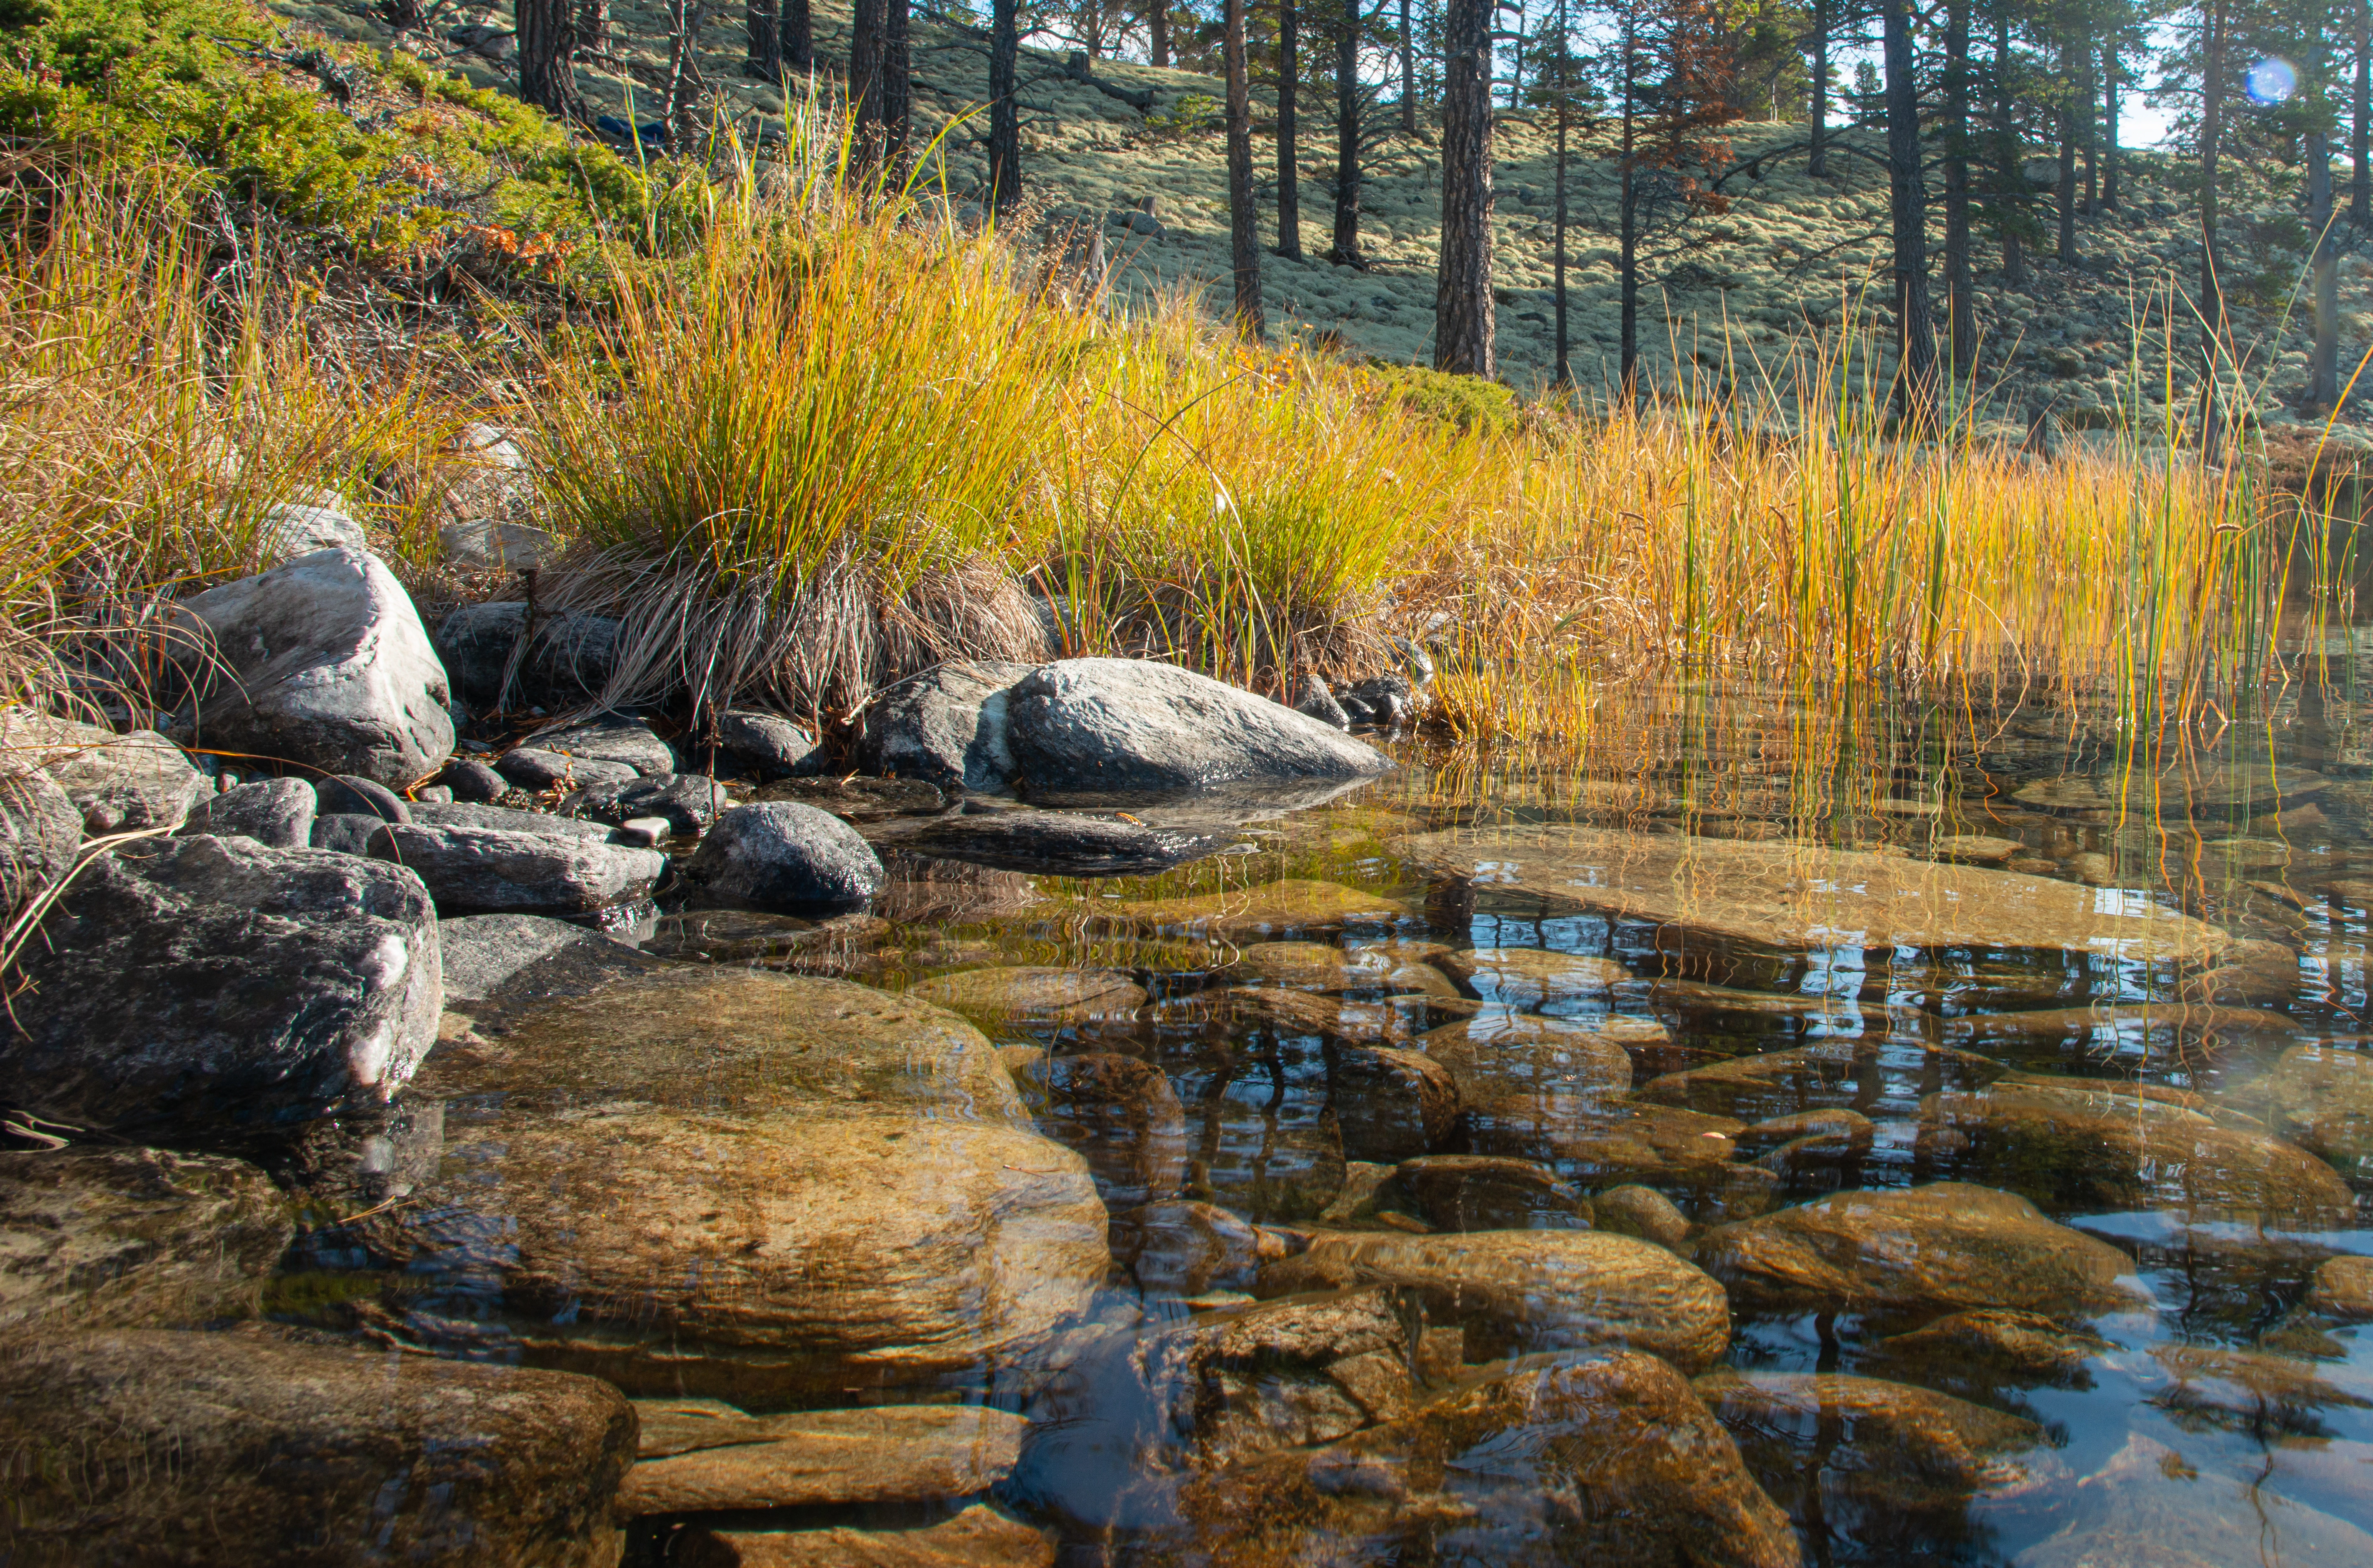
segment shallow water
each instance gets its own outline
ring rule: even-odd
[[[1811,1562],[2373,1562],[2373,1349],[2361,1328],[2302,1304],[2325,1259],[2373,1252],[2355,1194],[2373,1186],[2373,1082],[2359,1083],[2373,929],[2373,759],[2337,697],[2124,766],[2115,730],[2054,715],[1865,711],[1853,727],[1765,698],[1677,700],[1555,766],[1401,752],[1397,775],[1322,806],[1240,825],[1228,852],[1157,877],[1073,882],[908,858],[873,910],[827,924],[688,914],[645,932],[654,977],[545,976],[532,992],[460,1014],[393,1117],[323,1133],[295,1165],[315,1209],[271,1303],[282,1317],[449,1354],[600,1372],[639,1398],[705,1397],[755,1411],[940,1401],[996,1406],[1032,1422],[994,1504],[1052,1535],[1064,1561],[1674,1561],[1668,1515],[1703,1514],[1700,1561],[1770,1562],[1689,1466],[1612,1483],[1630,1513],[1594,1512],[1592,1484],[1630,1461],[1572,1458],[1556,1424],[1442,1425],[1441,1400],[1633,1344],[1679,1363]],[[1731,1287],[1726,1341],[1707,1364],[1587,1304],[1596,1276],[1563,1263],[1497,1305],[1386,1272],[1392,1391],[1363,1395],[1329,1357],[1197,1349],[1183,1325],[1239,1325],[1334,1233],[1399,1238],[1502,1230],[1641,1232],[1627,1189],[1659,1193],[1690,1227],[1655,1256],[1711,1259],[1707,1232],[1811,1202],[1947,1181],[2008,1191],[2119,1255],[2089,1299],[2043,1303],[2024,1357],[1938,1321],[2013,1307],[2028,1253],[1949,1303],[1812,1281],[1794,1293]],[[913,1523],[964,1500],[949,1495],[711,1518],[743,1530]],[[840,979],[907,999],[860,1039],[848,992],[789,1002],[733,989],[746,971]],[[784,1195],[851,1177],[861,1135],[874,1198],[825,1224]],[[1941,1242],[1881,1216],[1860,1262],[1917,1273]],[[1531,1164],[1397,1181],[1364,1206],[1358,1192],[1403,1160],[1463,1153]],[[805,1224],[851,1255],[768,1275],[768,1235]],[[891,1291],[916,1293],[935,1340],[866,1337]],[[653,1562],[682,1548],[686,1515],[644,1520],[633,1550]],[[1103,1216],[1061,1159],[1034,1164],[1035,1132],[1079,1152]],[[2038,1221],[2024,1246],[2065,1258],[2080,1244]],[[900,1247],[929,1279],[892,1279]]]

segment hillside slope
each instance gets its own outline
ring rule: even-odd
[[[1850,130],[1825,180],[1806,173],[1802,126],[1748,122],[1731,131],[1737,165],[1777,155],[1723,181],[1731,205],[1666,238],[1645,275],[1640,335],[1644,372],[1658,386],[1693,379],[1721,386],[1730,365],[1745,381],[1806,333],[1849,323],[1884,339],[1887,187],[1876,135]],[[1989,416],[2008,432],[2046,415],[2069,432],[2113,425],[2122,407],[2154,420],[2164,409],[2169,283],[2197,275],[2194,205],[2170,186],[2163,157],[2127,152],[2120,210],[2078,219],[2080,266],[2032,259],[2026,287],[2006,288],[1991,244],[1979,256],[1980,379]],[[1034,203],[1052,222],[1101,226],[1120,291],[1226,288],[1227,228],[1222,138],[1216,128],[1162,133],[1127,101],[1068,73],[1059,56],[1025,49],[1021,70],[1026,186]],[[1431,351],[1441,166],[1429,138],[1397,135],[1374,150],[1365,170],[1363,233],[1373,265],[1362,273],[1315,259],[1328,240],[1332,133],[1322,104],[1304,108],[1303,262],[1267,255],[1263,280],[1275,330],[1304,337],[1334,333],[1348,347],[1392,361],[1424,361]],[[2297,410],[2308,373],[2305,300],[2292,298],[2301,242],[2297,206],[2262,187],[2239,200],[2226,229],[2236,330],[2269,435],[2309,435],[2321,422]],[[1552,138],[1544,114],[1502,111],[1496,142],[1499,357],[1502,379],[1530,392],[1551,373]],[[1602,135],[1579,138],[1571,181],[1571,358],[1584,390],[1611,388],[1619,349],[1611,167]],[[959,196],[983,181],[982,118],[952,124],[987,98],[988,58],[979,34],[917,17],[918,116],[948,132],[946,180]],[[611,54],[579,71],[580,87],[600,111],[623,113],[638,91],[644,114],[664,61],[662,8],[617,0]],[[707,77],[721,106],[754,140],[778,133],[785,105],[772,88],[739,76],[743,32],[737,9],[712,18],[701,39]],[[1189,95],[1221,96],[1215,78],[1104,61],[1094,77],[1128,93],[1152,93],[1151,119],[1172,121]],[[2342,378],[2373,343],[2373,262],[2353,256],[2342,263]],[[388,30],[358,6],[275,0],[280,13],[335,36],[385,45]],[[406,45],[485,86],[509,85],[502,64],[418,35]],[[847,10],[816,6],[817,46],[826,71],[846,57]],[[2175,402],[2191,407],[2193,331],[2178,297]],[[508,5],[455,11],[447,25],[508,25]],[[2352,409],[2344,439],[2373,441],[2373,415]],[[1151,197],[1160,229],[1140,234],[1124,217]],[[1264,242],[1276,244],[1272,205],[1264,210]]]

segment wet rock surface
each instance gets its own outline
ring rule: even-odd
[[[937,820],[897,840],[902,849],[1000,869],[1065,876],[1110,876],[1151,874],[1217,852],[1225,847],[1225,839],[1071,813],[1024,811],[952,816]]]
[[[592,785],[570,799],[563,808],[573,814],[613,825],[645,817],[662,817],[672,833],[696,836],[707,830],[731,801],[715,778],[701,775],[664,773],[639,777],[633,780]]]
[[[946,1518],[899,1527],[824,1526],[808,1529],[761,1531],[696,1529],[685,1533],[675,1559],[689,1568],[1053,1568],[1057,1550],[1045,1533],[987,1504],[974,1504]]]
[[[1018,1416],[976,1406],[949,1405],[879,1406],[754,1417],[716,1400],[637,1400],[640,1457],[621,1485],[614,1508],[621,1516],[908,1501],[926,1503],[982,1493],[1012,1472],[1028,1423]]]
[[[1104,1016],[1129,1017],[1147,1003],[1147,992],[1128,975],[1120,971],[1058,968],[1048,966],[995,966],[957,972],[920,982],[910,989],[912,995],[992,1024],[1050,1025],[1079,1023]]]
[[[92,863],[46,917],[22,966],[32,986],[11,1000],[16,1028],[0,1035],[0,1080],[12,1105],[72,1127],[140,1136],[149,1129],[250,1128],[314,1115],[345,1100],[384,1097],[407,1079],[434,1039],[442,983],[434,914],[427,890],[410,872],[354,858],[203,836],[129,844]]]
[[[1108,1208],[1121,1209],[1175,1197],[1186,1180],[1188,1155],[1184,1112],[1167,1079],[1157,1068],[1136,1058],[1104,1052],[1040,1057],[1026,1072],[1016,1075],[1033,1106],[1038,1129],[1083,1157]]]
[[[122,1331],[0,1342],[0,1460],[13,1504],[0,1522],[0,1548],[30,1561],[141,1562],[170,1541],[174,1562],[237,1568],[272,1561],[361,1563],[394,1557],[489,1568],[532,1562],[561,1568],[608,1568],[620,1551],[611,1500],[634,1455],[636,1422],[626,1399],[601,1381],[545,1371],[442,1361],[299,1341],[259,1330],[219,1334]]]

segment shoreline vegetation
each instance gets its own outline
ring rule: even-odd
[[[95,708],[135,723],[171,595],[258,568],[271,507],[332,497],[362,518],[425,610],[522,593],[518,575],[455,566],[438,537],[484,487],[465,431],[497,426],[527,451],[535,486],[501,502],[563,546],[526,591],[544,609],[617,615],[623,642],[604,703],[672,702],[705,712],[749,696],[842,733],[873,692],[940,660],[1096,651],[1169,659],[1288,701],[1303,675],[1356,679],[1423,649],[1438,671],[1429,721],[1458,740],[1572,738],[1604,693],[1640,678],[1724,676],[1980,701],[2110,696],[2128,727],[2226,716],[2285,667],[2277,638],[2354,614],[2354,484],[2282,487],[2264,453],[2206,468],[2180,425],[2144,418],[2048,462],[1992,438],[1973,399],[1935,441],[1899,440],[1872,340],[1847,334],[1733,353],[1715,393],[1597,408],[1292,344],[1245,345],[1186,293],[1128,303],[1026,222],[995,223],[922,171],[899,188],[864,180],[827,111],[795,118],[788,142],[748,150],[726,135],[707,160],[631,161],[393,54],[368,78],[317,54],[305,70],[345,72],[347,99],[385,97],[368,127],[282,85],[290,40],[228,0],[170,0],[117,38],[72,0],[50,41],[6,69],[7,118],[51,135],[11,152],[0,316],[9,357],[0,527],[11,699]],[[211,146],[124,108],[134,90],[220,133]],[[148,62],[157,79],[77,88],[98,57]],[[475,211],[434,205],[470,166]],[[251,29],[226,42],[196,26],[230,17]],[[153,60],[169,33],[188,58]]]

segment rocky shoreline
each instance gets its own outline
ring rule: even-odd
[[[2353,1228],[2373,1075],[2280,1013],[2225,1000],[2138,1024],[2267,1055],[2276,1114],[2251,1119],[2183,1093],[2050,1071],[2068,1039],[2120,1021],[2040,993],[1972,1015],[1798,987],[1841,951],[2077,957],[2231,995],[2297,957],[2192,917],[1994,865],[1954,839],[1929,859],[1526,821],[1397,818],[1396,851],[1424,881],[1392,893],[1302,875],[1159,896],[1084,897],[1048,879],[1151,875],[1353,817],[1292,815],[1385,773],[1340,698],[1390,720],[1419,695],[1397,677],[1284,706],[1167,666],[1103,659],[935,667],[876,703],[839,778],[816,736],[781,714],[731,711],[698,736],[634,713],[558,719],[500,747],[470,743],[471,715],[524,673],[546,700],[595,666],[525,647],[526,609],[465,608],[431,638],[383,566],[345,540],[186,602],[216,650],[181,725],[123,734],[20,710],[0,717],[0,883],[21,933],[0,1054],[0,1556],[34,1562],[228,1562],[1163,1563],[1405,1559],[1797,1564],[1810,1518],[1900,1514],[1868,1539],[1949,1536],[1976,1498],[2078,1497],[2034,1562],[2079,1562],[2168,1501],[2145,1436],[2077,1478],[2017,1398],[2114,1366],[2208,1409],[2237,1386],[2338,1401],[2286,1348],[2373,1316],[2361,1259],[2331,1258],[2263,1349],[2129,1352],[2118,1338],[2156,1311],[2128,1253],[2063,1220],[2126,1208],[2269,1236]],[[1853,1322],[1853,1371],[1741,1370],[1738,1335],[1802,1315]],[[1620,955],[1475,944],[1478,909],[1634,931]],[[1795,1436],[1842,1411],[1865,1466],[1803,1480]],[[1861,1032],[1726,1054],[1722,1031],[1851,1014]],[[2373,1541],[2344,1517],[2292,1506],[2293,1537],[2351,1561]],[[1099,965],[1015,961],[1058,926],[1103,954]],[[583,621],[538,632],[591,659],[602,634]],[[984,920],[1015,933],[1005,948],[964,945]]]

